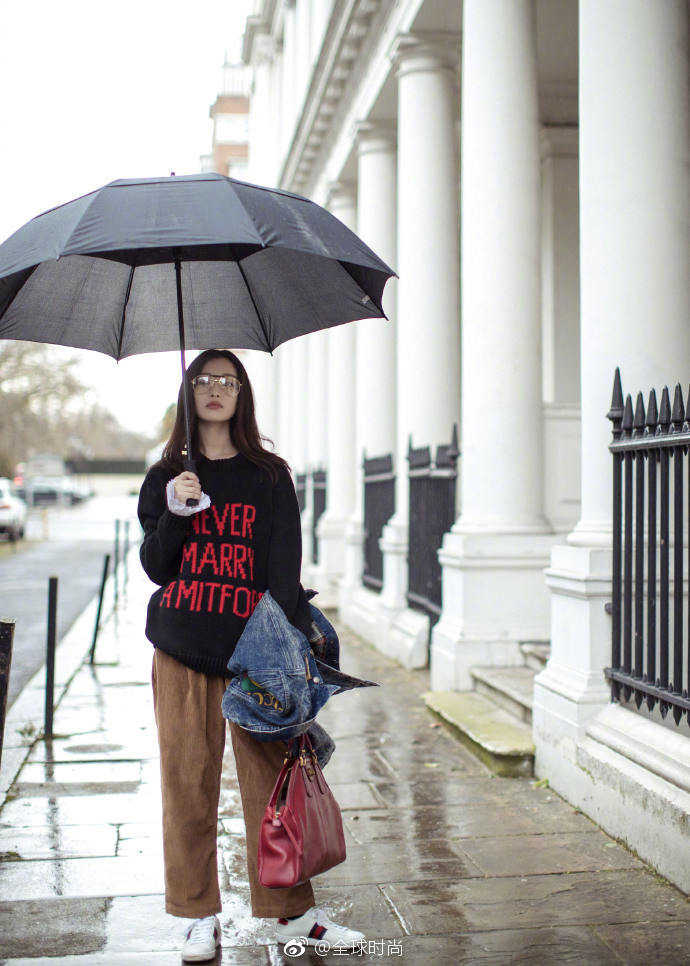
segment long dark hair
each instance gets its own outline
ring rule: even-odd
[[[231,351],[223,349],[211,349],[203,352],[189,364],[179,391],[175,423],[170,437],[162,453],[161,463],[166,470],[179,474],[183,468],[184,452],[186,445],[183,392],[187,393],[189,408],[190,432],[193,455],[198,453],[197,421],[192,381],[203,369],[206,363],[217,358],[224,358],[233,364],[241,385],[235,413],[229,422],[229,438],[235,448],[254,464],[268,472],[274,483],[278,477],[278,467],[282,466],[289,470],[287,462],[276,454],[266,449],[264,444],[273,442],[260,434],[256,420],[253,390],[246,370],[239,358]]]

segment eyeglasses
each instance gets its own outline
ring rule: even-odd
[[[241,384],[235,376],[227,375],[214,376],[209,374],[200,374],[193,379],[191,383],[196,393],[202,395],[207,394],[216,383],[217,383],[224,392],[233,397],[239,395]]]

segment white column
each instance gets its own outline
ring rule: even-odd
[[[277,387],[276,410],[277,419],[276,448],[278,453],[290,462],[292,458],[292,416],[291,395],[292,391],[291,370],[291,361],[292,347],[290,343],[285,343],[277,348],[274,352],[274,358],[277,363]]]
[[[611,622],[604,608],[611,595],[611,472],[609,408],[615,367],[620,365],[624,392],[648,391],[684,378],[690,353],[690,227],[690,73],[686,3],[649,0],[580,0],[580,134],[582,453],[582,517],[565,546],[554,548],[547,577],[552,594],[552,648],[550,661],[535,684],[534,726],[538,769],[574,801],[583,779],[576,764],[578,748],[588,722],[610,701],[602,670],[610,661]]]
[[[310,78],[312,65],[311,56],[311,32],[312,0],[297,0],[296,9],[295,43],[296,49],[295,81],[296,109],[301,111]]]
[[[354,508],[355,494],[355,450],[354,427],[356,387],[355,370],[355,327],[349,323],[328,330],[327,396],[328,400],[327,461],[327,504],[317,528],[319,542],[318,585],[320,606],[336,606],[338,584],[344,570],[344,537],[346,523]],[[330,189],[328,203],[329,210],[352,230],[356,231],[356,201],[354,187],[344,183],[335,183]]]
[[[406,459],[410,433],[416,446],[449,443],[460,412],[460,347],[456,116],[456,86],[457,48],[410,41],[406,37],[398,50],[398,219],[397,270],[399,274],[397,322],[397,460],[396,512],[384,529],[381,545],[384,555],[384,584],[380,603],[391,621],[406,608],[409,497]],[[421,628],[417,636],[420,641],[425,632]],[[426,642],[422,647],[426,661]]]
[[[353,602],[352,589],[361,585],[363,566],[364,520],[363,470],[362,465],[364,453],[369,457],[395,453],[396,431],[396,376],[395,367],[396,349],[395,326],[396,304],[396,282],[393,278],[387,284],[384,293],[383,307],[388,320],[364,320],[354,323],[356,343],[355,484],[355,509],[347,524],[345,536],[346,550],[345,572],[341,584],[340,603],[341,617]],[[397,160],[395,132],[391,125],[363,123],[358,130],[358,172],[357,215],[358,235],[386,262],[395,269],[396,257]]]
[[[303,388],[307,402],[308,423],[307,444],[307,468],[308,474],[306,504],[302,519],[303,551],[303,578],[305,583],[312,583],[313,549],[313,518],[314,511],[312,474],[314,470],[324,468],[327,463],[327,424],[328,402],[327,392],[328,376],[328,330],[322,330],[303,337],[307,352],[306,384]]]
[[[278,101],[275,97],[273,75],[276,70],[277,49],[274,42],[268,34],[260,34],[255,37],[252,49],[251,61],[253,70],[253,80],[250,103],[249,162],[248,178],[253,183],[262,185],[273,186],[275,182],[276,156],[275,146],[276,108]]]
[[[284,158],[291,142],[295,126],[296,60],[296,11],[295,0],[284,0],[283,23],[282,72],[280,91],[281,104],[280,119],[280,156]]]
[[[541,387],[540,236],[540,141],[538,103],[535,0],[466,0],[463,10],[462,119],[462,421],[461,516],[445,539],[439,558],[443,565],[443,614],[432,636],[432,688],[471,688],[470,667],[479,664],[520,664],[519,641],[548,637],[549,602],[542,574],[552,543],[543,514],[543,463]]]

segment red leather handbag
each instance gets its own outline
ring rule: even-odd
[[[258,852],[258,873],[260,882],[267,888],[290,888],[343,862],[347,856],[340,809],[323,775],[307,734],[293,741],[277,780],[261,823]]]

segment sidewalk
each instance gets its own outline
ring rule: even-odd
[[[248,966],[289,963],[404,964],[411,966],[455,966],[459,964],[602,964],[687,963],[690,945],[690,901],[556,795],[525,780],[495,778],[431,717],[418,696],[428,687],[428,674],[406,671],[341,628],[343,670],[379,681],[383,687],[335,696],[319,717],[336,740],[337,750],[325,773],[344,811],[349,860],[316,881],[317,902],[337,921],[366,932],[364,950],[349,954],[286,956],[274,940],[272,921],[251,919],[244,861],[243,826],[231,750],[226,760],[220,811],[223,950],[215,962]],[[95,667],[79,664],[90,645],[94,608],[76,624],[59,650],[59,681],[69,684],[56,711],[54,741],[32,741],[16,733],[31,721],[40,727],[43,716],[43,677],[38,675],[16,702],[7,721],[0,794],[10,790],[0,814],[0,963],[14,966],[178,964],[182,922],[164,914],[157,749],[150,688],[151,646],[143,635],[145,607],[151,588],[132,553],[127,600],[100,634]]]

